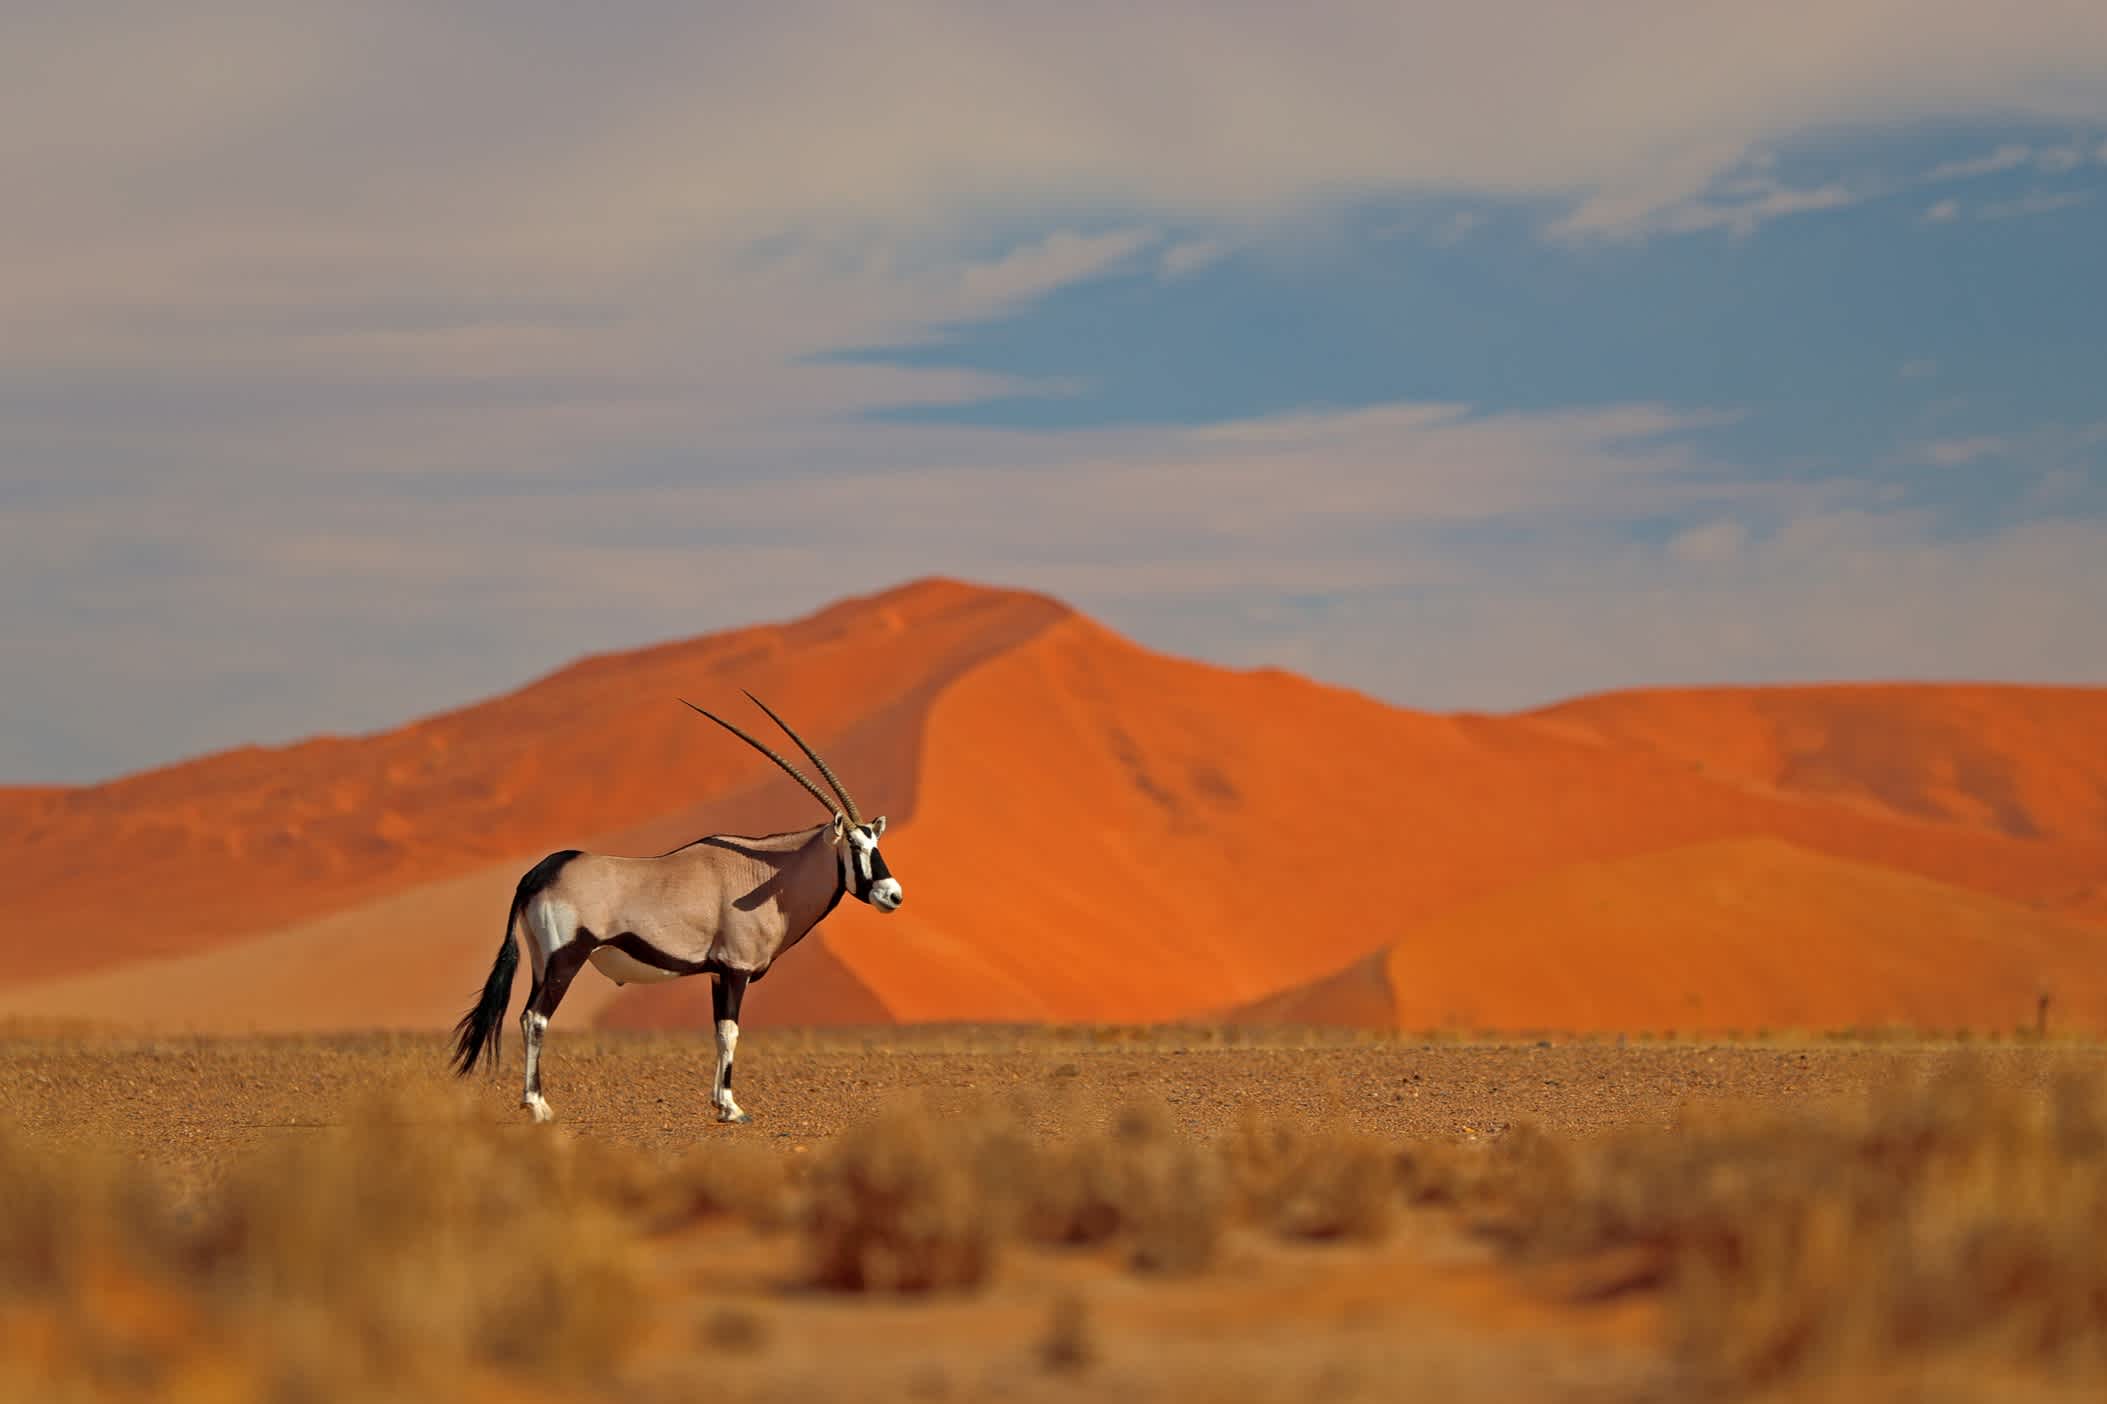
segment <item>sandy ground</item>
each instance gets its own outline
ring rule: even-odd
[[[716,1398],[1655,1399],[1676,1397],[1660,1352],[1658,1304],[1642,1292],[1582,1305],[1519,1279],[1443,1214],[1420,1210],[1382,1244],[1297,1245],[1238,1228],[1214,1267],[1191,1279],[1140,1277],[1102,1251],[1009,1250],[994,1283],[971,1293],[913,1300],[837,1296],[800,1287],[797,1236],[713,1219],[660,1245],[661,1302],[622,1387],[626,1398]],[[1799,1100],[1858,1090],[1951,1047],[1913,1044],[1426,1043],[1285,1031],[976,1028],[817,1034],[760,1030],[741,1043],[739,1090],[753,1123],[720,1127],[705,1115],[711,1051],[701,1038],[552,1031],[544,1070],[558,1118],[578,1134],[675,1153],[703,1144],[759,1143],[788,1156],[805,1155],[892,1096],[911,1092],[959,1108],[988,1095],[1024,1102],[1045,1135],[1107,1117],[1134,1099],[1158,1100],[1196,1137],[1226,1134],[1245,1113],[1326,1121],[1399,1142],[1484,1138],[1525,1120],[1574,1137],[1634,1124],[1672,1125],[1690,1099]],[[383,1035],[276,1039],[73,1040],[0,1034],[3,1113],[38,1136],[114,1138],[182,1186],[204,1186],[247,1150],[336,1124],[363,1088],[438,1077],[444,1047],[436,1036]],[[474,1082],[492,1120],[517,1119],[517,1049],[498,1076]],[[2027,1082],[2048,1064],[2039,1050],[2011,1044],[1992,1050],[1999,1076]],[[2063,1048],[2062,1056],[2107,1058],[2107,1050]]]
[[[710,1137],[812,1145],[873,1111],[885,1098],[909,1092],[962,1105],[978,1097],[1023,1094],[1049,1131],[1073,1118],[1104,1120],[1133,1099],[1161,1099],[1188,1134],[1218,1136],[1245,1113],[1313,1118],[1398,1140],[1487,1136],[1522,1118],[1559,1133],[1584,1134],[1631,1123],[1669,1124],[1686,1098],[1789,1099],[1851,1091],[1924,1054],[1928,1044],[1701,1044],[1619,1040],[1428,1043],[1341,1034],[1226,1030],[1010,1029],[996,1027],[855,1032],[749,1031],[741,1040],[736,1088],[751,1124],[720,1127],[707,1112],[714,1045],[700,1036],[550,1030],[543,1060],[544,1091],[561,1122],[584,1135],[678,1151]],[[446,1055],[439,1036],[399,1034],[261,1038],[58,1039],[0,1035],[0,1078],[6,1115],[31,1129],[115,1136],[176,1176],[209,1175],[228,1154],[339,1122],[348,1099],[393,1079],[439,1077]],[[516,1115],[520,1074],[515,1030],[499,1073],[473,1075],[495,1119]]]

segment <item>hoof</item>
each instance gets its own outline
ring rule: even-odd
[[[538,1124],[551,1122],[554,1118],[553,1113],[546,1101],[539,1098],[523,1101],[522,1106],[530,1112],[534,1122]]]
[[[726,1111],[720,1108],[716,1116],[720,1123],[731,1124],[745,1124],[751,1121],[750,1115],[742,1110]]]

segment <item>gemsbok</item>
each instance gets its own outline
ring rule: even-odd
[[[746,693],[807,756],[834,792],[833,800],[782,756],[727,720],[680,699],[774,761],[829,811],[830,821],[806,829],[754,838],[712,834],[663,855],[631,858],[566,850],[550,854],[532,867],[518,883],[496,960],[475,1005],[456,1025],[455,1068],[464,1077],[486,1052],[495,1066],[518,953],[516,933],[525,926],[534,984],[520,1016],[525,1060],[522,1104],[539,1123],[553,1117],[540,1087],[539,1058],[544,1032],[580,966],[588,962],[616,984],[668,981],[696,974],[712,975],[717,1060],[712,1098],[720,1122],[747,1122],[731,1093],[739,1014],[746,987],[828,915],[847,892],[885,914],[898,910],[904,893],[877,849],[887,819],[862,820],[854,800],[821,756],[763,702]]]

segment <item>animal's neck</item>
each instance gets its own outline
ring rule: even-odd
[[[831,839],[830,825],[822,825],[808,841],[795,850],[786,866],[783,909],[788,935],[793,940],[800,938],[829,914],[844,894],[845,882],[840,855]]]

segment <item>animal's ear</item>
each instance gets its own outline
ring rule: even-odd
[[[832,838],[838,842],[843,836],[845,831],[846,819],[842,814],[836,813],[833,818],[832,825]]]
[[[886,816],[880,815],[870,821],[869,825],[874,839],[882,835],[886,826]]]

